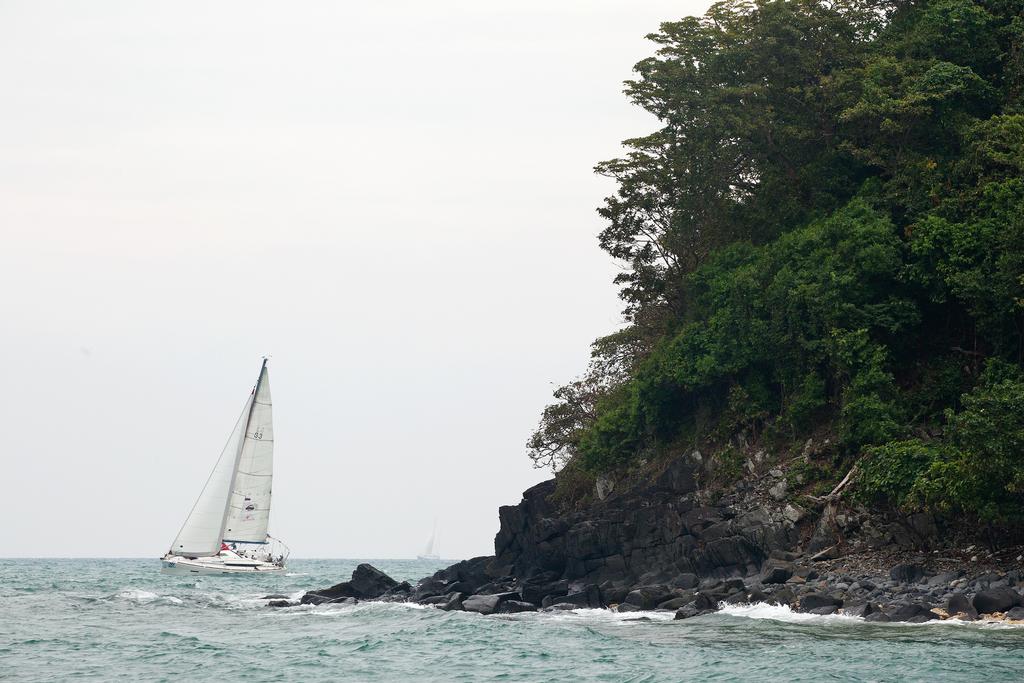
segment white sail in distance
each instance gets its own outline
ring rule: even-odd
[[[171,547],[172,554],[193,557],[215,556],[220,550],[225,513],[225,504],[231,492],[235,468],[254,396],[250,395],[236,424],[211,474]]]
[[[252,406],[241,449],[239,453],[225,518],[222,539],[231,542],[265,543],[267,538],[272,489],[273,453],[274,438],[272,420],[272,404],[268,372],[265,361],[254,392]]]

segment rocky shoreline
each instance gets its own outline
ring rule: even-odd
[[[817,615],[846,614],[874,622],[921,622],[944,619],[1024,621],[1024,547],[989,552],[976,545],[951,546],[937,520],[922,515],[888,516],[873,513],[834,494],[820,498],[786,492],[794,478],[762,452],[753,453],[745,463],[748,475],[726,490],[700,487],[713,476],[717,463],[695,451],[635,480],[598,481],[592,500],[569,511],[555,504],[556,483],[553,479],[526,490],[519,505],[500,507],[494,554],[459,562],[413,584],[396,582],[369,565],[360,565],[349,581],[303,595],[303,605],[364,600],[410,601],[439,608],[488,614],[602,608],[625,612],[656,610],[673,612],[678,620],[711,613],[728,604],[767,603]],[[814,455],[810,441],[801,457]],[[281,607],[292,603],[279,600],[270,603]]]
[[[819,570],[787,557],[770,558],[759,576],[748,579],[690,579],[683,582],[692,585],[651,584],[609,589],[542,576],[526,582],[511,577],[491,578],[486,571],[492,557],[479,557],[443,569],[413,586],[406,582],[398,583],[369,564],[359,565],[350,581],[304,594],[299,603],[273,598],[267,603],[274,608],[302,604],[354,604],[362,600],[413,602],[449,611],[460,610],[484,615],[539,611],[562,611],[580,609],[610,609],[617,612],[672,611],[678,620],[712,613],[727,605],[763,603],[788,607],[794,611],[819,615],[841,614],[863,618],[867,622],[896,622],[919,623],[936,620],[995,621],[1024,624],[1024,584],[1020,571],[987,571],[974,575],[961,571],[935,571],[920,563],[895,564],[886,576],[850,572],[823,567]]]

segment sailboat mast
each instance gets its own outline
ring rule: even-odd
[[[247,436],[255,405],[255,400],[262,382],[267,362],[267,358],[263,357],[261,367],[257,381],[252,391],[248,414],[242,432],[242,437],[239,441],[239,445],[235,455],[235,459],[228,494],[223,511],[220,534],[220,542],[222,542],[229,512],[231,499],[231,493],[234,489],[240,460]]]

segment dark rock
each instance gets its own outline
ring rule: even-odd
[[[764,600],[769,604],[782,606],[783,605],[788,606],[793,604],[796,598],[794,592],[789,588],[783,588],[772,593]]]
[[[816,608],[809,610],[808,613],[818,615],[828,615],[833,614],[838,611],[838,607],[834,605],[829,605]]]
[[[462,608],[466,611],[487,615],[495,613],[506,597],[502,594],[492,594],[488,595],[474,595],[464,599],[462,602]]]
[[[857,617],[866,618],[870,615],[879,611],[878,605],[869,602],[859,605],[845,607],[843,611],[848,615]]]
[[[674,619],[678,620],[690,618],[715,612],[711,609],[704,609],[697,607],[694,603],[690,603],[679,608],[676,612]]]
[[[922,604],[912,603],[911,604],[901,605],[890,615],[894,621],[917,623],[938,618],[934,613],[930,611],[930,606]]]
[[[1006,618],[1017,621],[1024,620],[1024,606],[1016,606],[1009,610],[1005,614]]]
[[[441,597],[443,599],[436,604],[437,608],[446,611],[458,611],[463,609],[463,601],[465,597],[465,594],[461,592],[453,592]]]
[[[403,602],[408,600],[412,591],[412,587],[406,580],[389,589],[377,598],[382,601],[399,602]]]
[[[841,607],[843,603],[842,599],[838,599],[831,596],[819,593],[807,593],[799,597],[799,611],[806,612],[822,607]]]
[[[892,580],[898,583],[903,584],[917,583],[925,576],[924,571],[921,566],[914,564],[898,564],[890,569],[890,576]]]
[[[599,608],[604,607],[599,586],[592,584],[584,586],[583,590],[560,597],[556,598],[558,602],[563,603],[573,604],[581,608]]]
[[[696,588],[699,582],[699,580],[695,573],[682,573],[673,578],[672,585],[680,588],[687,589]]]
[[[267,606],[276,608],[287,607],[291,607],[300,604],[292,601],[279,599],[277,600],[272,600],[268,602]]]
[[[672,597],[673,597],[672,590],[666,586],[660,585],[653,586],[642,586],[628,593],[624,601],[625,603],[634,605],[645,610],[653,609],[660,603]]]
[[[996,612],[1003,612],[1007,611],[1013,607],[1021,604],[1021,595],[1014,590],[1006,588],[994,588],[978,592],[974,597],[973,605],[979,614],[988,614]]]
[[[789,578],[793,576],[794,568],[792,563],[770,559],[765,565],[760,578],[761,582],[765,584],[781,584],[786,582]]]
[[[675,597],[658,604],[656,609],[663,610],[677,610],[681,607],[692,602],[695,596],[689,596]]]
[[[336,602],[343,598],[376,599],[400,584],[396,581],[371,565],[364,563],[357,566],[349,581],[340,583],[328,588],[306,593],[301,600],[301,604],[321,604],[329,602]]]
[[[269,594],[262,597],[261,599],[268,600],[273,600],[286,599],[290,596],[282,594]]]
[[[419,604],[428,605],[436,605],[444,602],[449,599],[447,595],[438,595],[434,596],[430,596],[422,599],[418,601]]]
[[[978,619],[978,613],[971,601],[967,596],[962,593],[958,592],[951,595],[947,603],[946,611],[950,616],[972,621]]]
[[[537,611],[537,606],[529,602],[513,600],[505,600],[498,607],[497,612],[502,614],[509,613],[516,613]]]
[[[522,586],[521,593],[523,600],[537,605],[541,605],[545,597],[552,596],[563,596],[568,594],[569,590],[569,583],[566,579],[556,581],[528,582]]]
[[[727,596],[724,592],[708,591],[701,591],[695,597],[694,602],[698,608],[713,611],[718,609],[718,605],[725,600]]]
[[[943,572],[927,579],[926,583],[930,586],[947,586],[959,576],[956,572]]]
[[[623,613],[628,612],[643,611],[641,607],[628,603],[623,603],[618,605],[616,609],[617,612],[621,612]]]
[[[888,615],[881,611],[869,613],[865,618],[865,621],[870,622],[891,622],[892,620]]]
[[[399,585],[394,579],[367,563],[359,564],[353,573],[349,583],[354,593],[353,597],[364,599],[374,599]]]
[[[623,603],[631,589],[628,587],[616,587],[612,586],[606,587],[602,584],[601,591],[605,601],[609,604],[618,604]]]
[[[565,603],[556,603],[542,608],[538,611],[544,612],[567,611],[572,611],[578,608],[576,605]]]

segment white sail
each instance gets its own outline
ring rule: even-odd
[[[220,550],[226,505],[231,491],[232,483],[244,432],[254,397],[250,395],[231,435],[201,493],[171,547],[171,552],[176,555],[191,557],[202,557],[216,555]]]
[[[438,552],[439,544],[437,538],[437,521],[435,519],[431,535],[424,550],[424,554],[418,557],[422,559],[433,559],[438,557]]]
[[[273,447],[272,404],[268,372],[264,363],[254,394],[254,398],[242,446],[239,452],[221,539],[229,541],[264,543],[267,539],[272,489]]]

